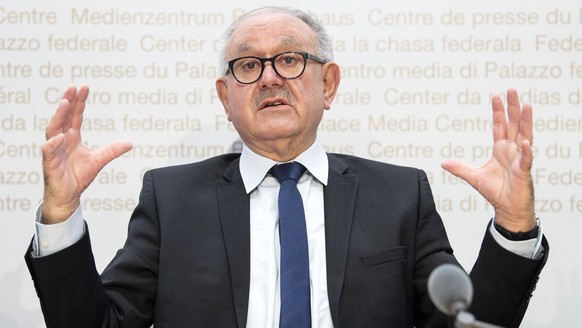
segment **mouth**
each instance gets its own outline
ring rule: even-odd
[[[283,99],[268,99],[264,101],[259,105],[259,110],[286,105],[288,105],[288,102]]]

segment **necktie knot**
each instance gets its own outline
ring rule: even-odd
[[[271,168],[270,173],[281,183],[287,179],[291,179],[297,182],[302,175],[307,169],[301,164],[296,162],[290,162],[278,165]]]

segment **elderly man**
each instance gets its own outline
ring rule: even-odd
[[[87,228],[80,210],[80,195],[107,163],[131,149],[131,144],[119,141],[98,150],[89,150],[81,143],[80,130],[88,87],[68,89],[47,129],[43,155],[45,182],[44,201],[37,214],[37,233],[26,256],[48,327],[231,327],[446,327],[452,323],[432,305],[427,292],[427,278],[433,269],[443,263],[456,263],[441,220],[435,208],[427,178],[423,171],[337,154],[326,154],[317,140],[317,128],[324,110],[329,110],[340,81],[340,69],[333,59],[330,42],[325,30],[307,14],[293,9],[268,7],[252,11],[234,22],[226,32],[226,43],[221,62],[225,73],[215,84],[226,113],[244,142],[243,154],[228,154],[191,164],[152,170],[145,175],[139,202],[130,220],[127,242],[100,276],[96,271]],[[504,106],[499,97],[493,98],[494,146],[492,159],[479,169],[451,161],[442,166],[477,189],[494,207],[496,216],[486,231],[480,255],[471,273],[476,295],[471,310],[478,319],[508,326],[518,326],[525,312],[532,289],[550,250],[535,219],[531,165],[532,118],[530,106],[520,107],[516,91],[509,90],[506,121]],[[46,238],[53,240],[51,250],[37,247]]]

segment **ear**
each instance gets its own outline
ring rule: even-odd
[[[228,89],[227,82],[225,77],[220,77],[222,78],[217,79],[215,83],[216,90],[219,98],[222,104],[228,120],[231,121],[229,108],[228,101]]]
[[[340,81],[340,69],[338,65],[334,62],[329,62],[324,64],[322,68],[323,69],[324,85],[324,109],[328,110],[331,108],[331,104],[337,92]]]

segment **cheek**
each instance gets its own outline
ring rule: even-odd
[[[304,88],[299,94],[300,99],[305,103],[309,110],[313,110],[317,111],[324,108],[324,104],[323,89],[318,87],[314,87],[310,88]]]
[[[252,98],[249,91],[244,90],[240,88],[229,88],[228,97],[229,106],[231,113],[231,115],[235,114],[239,114],[243,112],[249,108],[251,103]]]
[[[253,119],[252,98],[246,93],[238,93],[234,92],[230,98],[230,103],[228,115],[229,119],[238,130],[242,128],[246,129],[252,127],[254,118]]]

